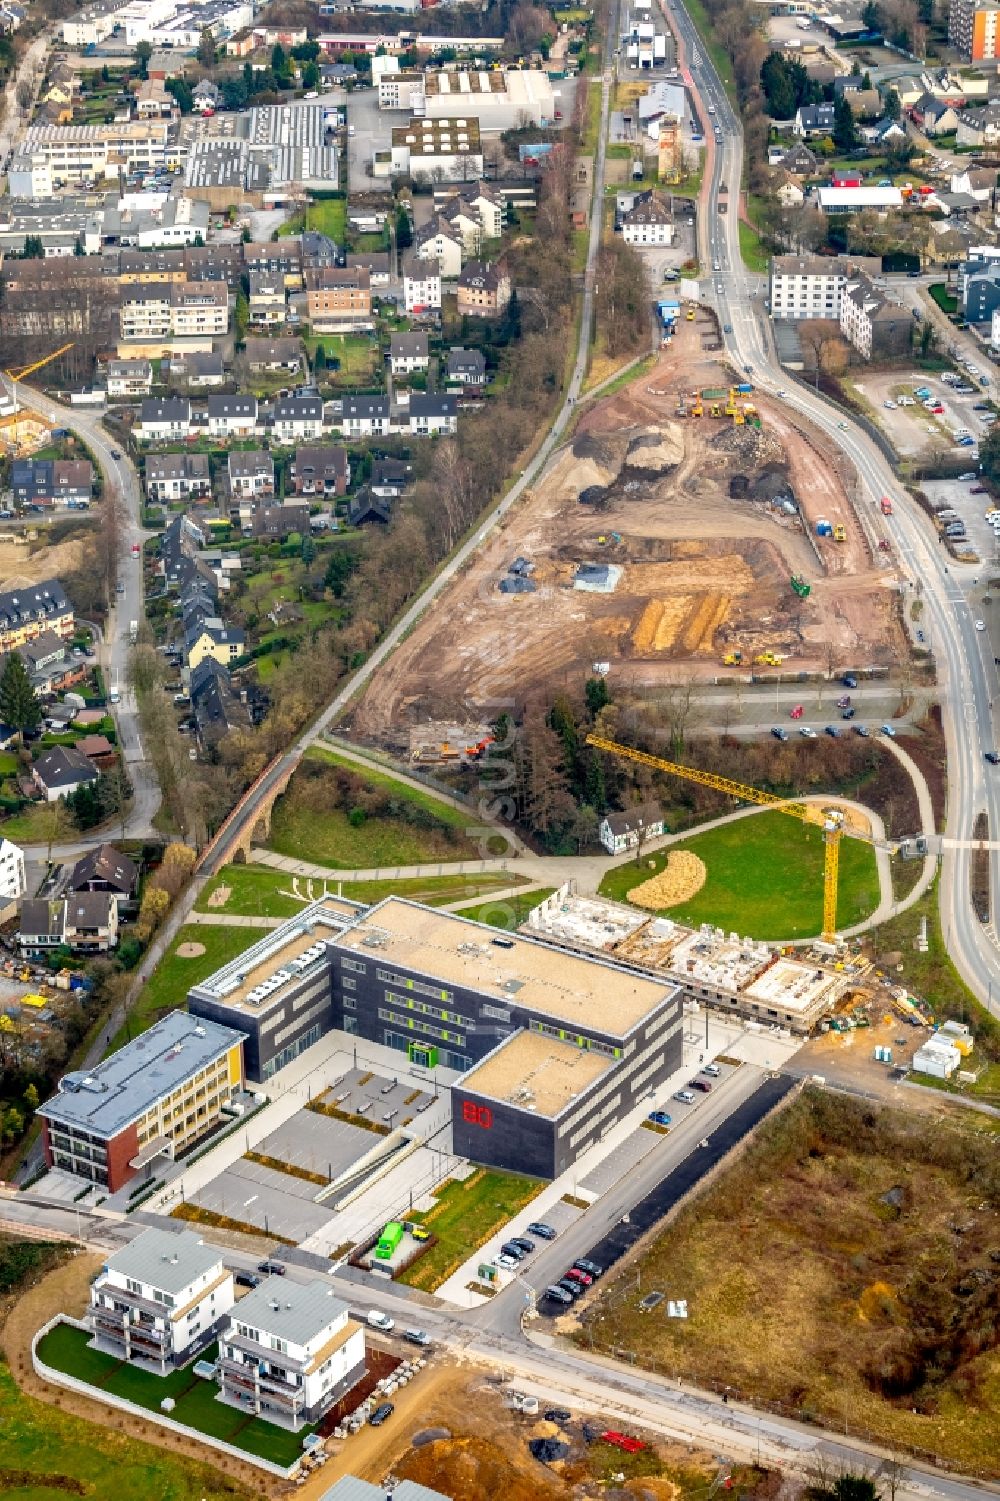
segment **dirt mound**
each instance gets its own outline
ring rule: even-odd
[[[711,438],[710,445],[717,452],[733,455],[739,458],[741,466],[762,469],[768,466],[783,463],[786,458],[785,450],[777,437],[767,431],[750,426],[733,426],[724,428]]]
[[[552,1501],[566,1494],[561,1483],[548,1479],[520,1446],[506,1450],[488,1439],[475,1437],[427,1444],[418,1451],[411,1450],[395,1467],[395,1473],[453,1497],[503,1497],[505,1501]]]
[[[707,870],[703,861],[694,852],[678,850],[670,852],[667,865],[664,870],[633,888],[627,893],[628,902],[649,910],[656,911],[680,904],[691,899],[703,886],[707,877]]]
[[[670,425],[641,431],[630,439],[625,455],[624,468],[631,472],[662,474],[671,472],[682,460],[684,455],[683,433],[679,427]]]
[[[597,436],[585,433],[577,436],[572,445],[572,454],[579,467],[573,471],[577,476],[585,470],[591,477],[587,483],[608,486],[619,476],[627,449],[627,440],[623,434]]]

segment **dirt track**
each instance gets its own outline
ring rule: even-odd
[[[772,650],[794,668],[858,666],[869,660],[891,661],[897,648],[891,576],[870,554],[852,505],[854,471],[816,432],[794,426],[780,403],[753,397],[763,421],[760,433],[716,417],[677,416],[678,397],[706,387],[726,387],[734,376],[703,348],[713,333],[708,315],[682,322],[676,340],[640,381],[585,410],[571,443],[558,452],[539,483],[374,679],[352,718],[356,733],[403,745],[409,723],[430,716],[473,717],[565,681],[579,681],[597,660],[610,662],[612,675],[646,686],[717,673],[723,654],[739,648],[747,664],[753,655]],[[581,563],[616,565],[622,573],[612,592],[583,592],[572,585]],[[504,594],[497,587],[519,555],[534,564],[534,593]],[[771,505],[771,496],[789,485],[802,510],[802,522]],[[820,516],[846,528],[846,542],[814,537]],[[813,585],[812,597],[800,602],[788,586],[791,573],[803,574]]]

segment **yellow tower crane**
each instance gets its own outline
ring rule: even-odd
[[[825,844],[822,937],[827,943],[835,940],[836,928],[840,839],[844,833],[869,843],[876,843],[869,830],[848,824],[844,809],[786,799],[720,775],[671,762],[597,735],[589,734],[586,743],[602,751],[722,792],[741,800],[774,809],[804,823],[820,827],[823,831]]]
[[[75,341],[70,341],[48,355],[25,368],[15,372],[10,370],[3,372],[13,381],[20,381],[51,362],[70,350],[73,346]]]

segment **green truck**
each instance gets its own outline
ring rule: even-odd
[[[375,1258],[382,1260],[390,1260],[398,1247],[404,1235],[404,1228],[402,1224],[396,1221],[387,1223],[382,1232],[375,1249]]]

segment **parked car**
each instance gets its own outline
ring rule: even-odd
[[[856,734],[863,738],[868,738],[870,733],[866,726],[863,724],[855,724],[853,728],[855,733]]]
[[[783,727],[772,727],[771,732],[773,737],[780,741],[788,741],[788,733]]]
[[[650,1122],[660,1126],[668,1127],[671,1121],[671,1116],[663,1110],[655,1110],[649,1113],[647,1118]]]
[[[508,1271],[514,1271],[518,1268],[519,1260],[504,1253],[501,1253],[493,1258],[493,1264],[499,1268]]]
[[[690,1088],[698,1090],[704,1093],[711,1092],[712,1086],[708,1080],[701,1078],[696,1078],[690,1082]]]
[[[428,1346],[432,1343],[431,1338],[427,1332],[421,1329],[414,1328],[405,1330],[403,1334],[403,1338],[410,1343],[420,1346]]]
[[[370,1310],[367,1315],[367,1322],[369,1326],[385,1333],[391,1332],[394,1327],[394,1321],[390,1316],[379,1310]]]
[[[237,1286],[242,1286],[252,1289],[258,1287],[261,1282],[261,1278],[249,1271],[237,1271],[234,1276],[234,1281]]]
[[[880,733],[889,738],[896,738],[896,731],[892,726],[886,723],[880,727]]]
[[[558,1285],[554,1284],[548,1286],[545,1290],[544,1296],[554,1301],[561,1303],[565,1305],[573,1302],[573,1294],[566,1289]]]
[[[509,1241],[502,1244],[501,1249],[501,1254],[508,1257],[519,1263],[524,1259],[526,1252],[515,1242]]]
[[[265,1275],[273,1275],[284,1276],[287,1270],[284,1264],[276,1261],[269,1260],[265,1260],[258,1265],[258,1270]]]
[[[993,765],[997,765],[1000,764],[1000,755],[995,751],[989,751],[985,753],[985,758],[987,762]]]
[[[568,1293],[573,1300],[578,1297],[583,1293],[584,1289],[583,1285],[574,1280],[563,1277],[557,1281],[556,1285]]]
[[[561,1408],[551,1408],[545,1411],[544,1416],[546,1421],[559,1424],[564,1423],[570,1420],[571,1414],[569,1410]]]
[[[530,1234],[536,1235],[545,1240],[554,1240],[557,1235],[557,1231],[545,1222],[532,1222],[527,1227]]]
[[[702,1068],[701,1073],[710,1077],[716,1078],[721,1077],[721,1069],[716,1063],[709,1063]]]
[[[579,1268],[588,1273],[595,1279],[603,1275],[604,1268],[600,1265],[586,1258],[576,1258],[574,1266]]]
[[[978,484],[970,486],[970,494],[983,494],[987,492],[984,486]]]
[[[853,689],[857,687],[857,678],[852,674],[844,674],[841,679],[843,686]]]
[[[588,1287],[592,1285],[594,1279],[588,1274],[578,1268],[574,1267],[565,1272],[565,1279],[576,1283],[583,1287]]]
[[[799,731],[801,737],[808,739],[812,739],[817,738],[817,732],[809,726],[802,726]]]
[[[853,707],[848,707],[841,711],[841,718],[846,721],[849,721],[854,719],[856,711]]]
[[[381,1426],[392,1414],[394,1410],[394,1404],[389,1402],[385,1402],[376,1407],[369,1420],[370,1426]]]
[[[536,1249],[534,1242],[522,1236],[511,1237],[511,1244],[518,1246],[525,1254],[529,1254]]]
[[[672,1098],[683,1103],[693,1103],[696,1097],[687,1089],[682,1089],[677,1091],[673,1094]]]
[[[839,729],[834,725],[828,725],[824,727],[824,733],[832,738],[839,738]]]

